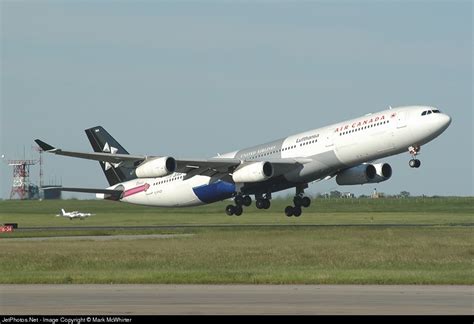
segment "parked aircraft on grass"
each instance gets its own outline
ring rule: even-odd
[[[60,214],[55,215],[58,217],[60,217],[60,216],[69,218],[71,220],[75,218],[78,218],[82,220],[90,216],[91,216],[95,215],[90,213],[85,213],[77,211],[67,212],[63,209],[62,208]]]
[[[295,188],[294,205],[285,207],[286,216],[300,216],[303,208],[310,206],[310,198],[303,194],[310,182],[335,178],[338,185],[354,185],[387,181],[392,175],[392,167],[387,163],[373,161],[408,151],[412,157],[409,162],[410,167],[419,169],[421,162],[417,159],[421,146],[433,140],[447,129],[451,122],[451,118],[434,107],[422,106],[406,106],[386,110],[301,133],[267,143],[205,159],[184,159],[167,156],[152,156],[130,155],[101,125],[84,130],[95,152],[85,153],[61,150],[37,139],[36,143],[45,151],[55,154],[98,161],[109,183],[107,189],[77,188],[60,188],[64,191],[95,193],[100,198],[143,205],[177,207],[202,205],[233,198],[235,204],[228,205],[224,211],[229,215],[241,215],[245,206],[251,206],[253,194],[258,209],[269,209],[272,193],[290,188]]]

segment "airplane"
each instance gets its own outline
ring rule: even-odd
[[[204,159],[180,159],[169,156],[130,155],[101,125],[84,130],[95,152],[89,153],[61,150],[38,139],[34,140],[43,151],[59,155],[98,161],[109,183],[106,189],[63,187],[61,191],[95,193],[98,198],[148,206],[183,207],[202,205],[233,198],[234,203],[225,207],[225,214],[240,216],[243,212],[243,207],[251,206],[253,194],[257,209],[268,209],[273,193],[295,187],[294,203],[284,209],[286,217],[301,216],[303,208],[310,207],[311,199],[303,193],[309,183],[335,178],[338,185],[356,185],[377,183],[391,179],[393,169],[389,163],[375,161],[408,151],[411,156],[409,163],[410,168],[420,168],[421,162],[417,157],[420,153],[421,146],[433,140],[446,130],[451,123],[451,117],[434,107],[426,106],[403,106],[382,111],[293,135],[263,144]]]
[[[95,214],[79,212],[79,211],[66,212],[64,209],[61,209],[61,213],[56,215],[58,217],[62,216],[63,217],[67,217],[71,220],[75,218],[78,218],[82,220],[90,216],[96,215]]]

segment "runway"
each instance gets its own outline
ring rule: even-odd
[[[277,314],[325,315],[329,314],[350,315],[364,314],[391,315],[411,315],[415,314],[436,315],[473,315],[473,286],[413,286],[403,285],[397,286],[359,285],[0,285],[0,308],[3,315],[77,315],[98,314],[109,315],[204,314]]]
[[[427,224],[421,223],[410,223],[406,224],[394,223],[374,223],[349,224],[344,224],[207,224],[203,225],[199,224],[187,224],[165,225],[124,226],[54,226],[32,227],[26,227],[20,226],[14,231],[32,231],[73,230],[147,230],[151,229],[158,230],[183,229],[194,229],[217,228],[320,228],[343,227],[378,227],[382,228],[391,227],[473,227],[474,223],[445,223],[435,224],[431,223]]]
[[[58,236],[36,237],[14,238],[2,238],[1,242],[2,241],[41,241],[69,240],[70,241],[99,241],[122,240],[129,240],[152,239],[161,239],[185,237],[191,237],[195,234],[147,234],[145,235],[101,235],[73,236]]]

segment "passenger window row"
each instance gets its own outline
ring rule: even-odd
[[[313,140],[311,141],[310,141],[302,143],[299,144],[300,147],[311,144],[316,143],[317,143],[317,140]]]
[[[156,185],[170,182],[182,179],[184,178],[184,175],[179,175],[181,176],[176,176],[172,178],[160,181],[153,183],[153,185]]]
[[[250,157],[249,160],[255,159],[266,156],[282,152],[283,151],[285,151],[296,148],[296,145],[292,145],[294,146],[291,146],[281,149],[268,152],[254,156]]]
[[[384,122],[379,122],[374,124],[362,127],[360,127],[356,129],[348,130],[350,131],[341,132],[340,135],[341,136],[348,134],[355,133],[353,132],[358,132],[362,130],[364,130],[389,123],[389,121],[382,121]]]

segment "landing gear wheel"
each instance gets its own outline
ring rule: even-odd
[[[235,209],[236,207],[232,205],[228,205],[225,210],[226,214],[229,216],[235,215],[234,214],[236,210]]]
[[[251,198],[247,195],[248,196],[243,196],[242,194],[238,193],[234,198],[235,205],[228,205],[226,208],[226,214],[230,216],[234,215],[238,216],[242,215],[243,211],[243,206],[250,206],[251,202]]]
[[[293,210],[293,214],[295,217],[299,217],[302,213],[301,207],[294,207]]]
[[[242,206],[238,205],[234,207],[234,213],[237,217],[238,216],[242,215],[243,211],[243,210]]]
[[[237,206],[242,206],[243,204],[243,200],[244,200],[243,196],[239,195],[237,195],[236,197],[235,195],[234,201]]]
[[[287,206],[285,209],[285,215],[289,217],[293,216],[294,208],[291,206]]]
[[[243,199],[242,204],[247,207],[251,205],[252,201],[251,197],[249,196],[244,196]]]
[[[264,209],[264,200],[262,199],[257,199],[256,202],[256,208],[259,209]]]
[[[298,207],[302,206],[303,200],[303,198],[299,196],[295,196],[293,200],[295,206]]]
[[[269,209],[271,204],[269,199],[259,199],[256,201],[256,205],[257,209]]]
[[[308,197],[303,197],[302,200],[302,206],[306,208],[310,206],[311,202],[310,198]]]
[[[269,209],[271,204],[270,201],[271,200],[265,199],[264,202],[264,204],[263,208],[265,209]]]
[[[421,161],[417,159],[413,159],[409,161],[409,166],[412,168],[419,168],[421,165]]]

